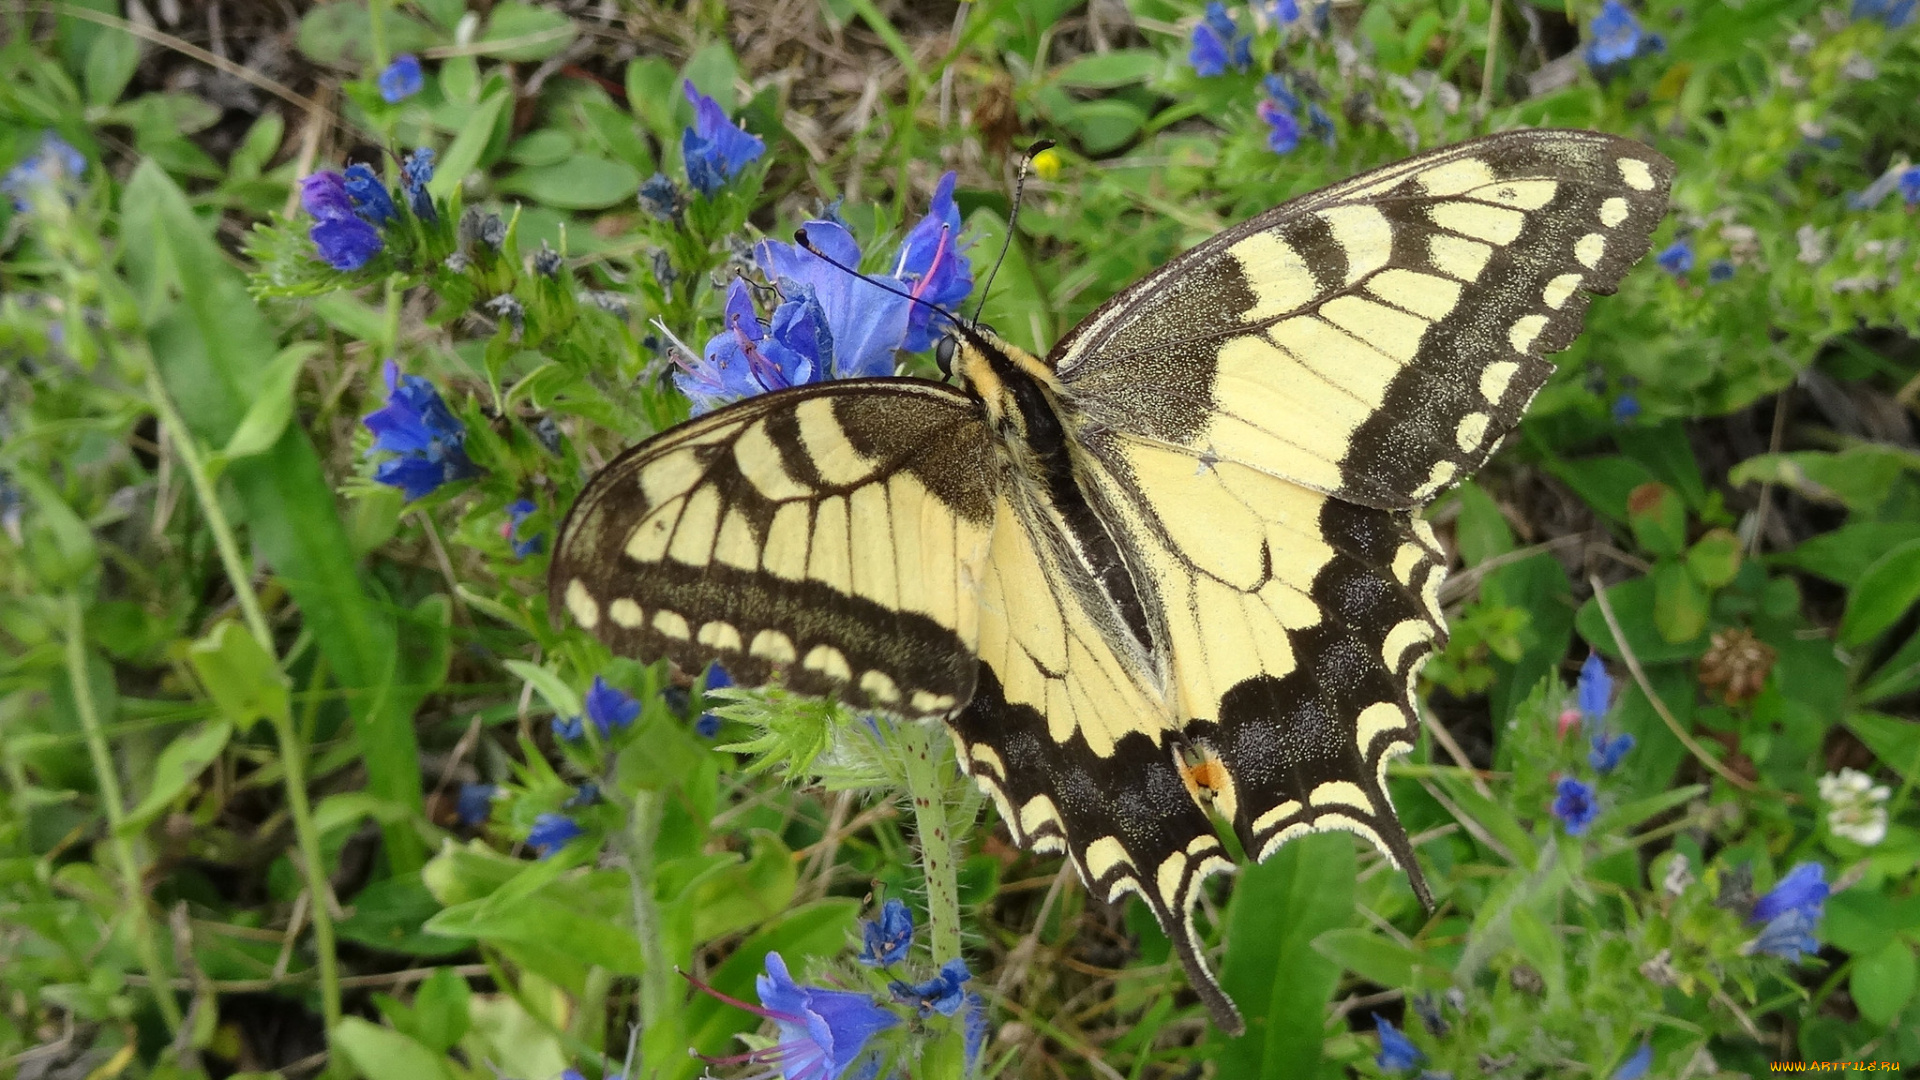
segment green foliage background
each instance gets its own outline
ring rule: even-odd
[[[1920,1064],[1920,811],[1920,348],[1914,207],[1880,181],[1920,154],[1920,31],[1875,4],[1692,0],[1634,11],[1665,46],[1601,73],[1581,59],[1598,6],[1454,0],[1346,3],[1290,23],[1231,8],[1253,35],[1251,69],[1203,79],[1186,59],[1198,8],[1161,0],[687,5],[348,0],[282,13],[222,9],[233,41],[198,38],[213,4],[157,29],[108,0],[0,7],[0,166],[27,162],[56,131],[89,165],[0,218],[0,1075],[149,1076],[588,1077],[633,1074],[690,1078],[761,1023],[672,973],[746,999],[770,950],[808,978],[884,994],[884,979],[849,962],[860,916],[881,896],[909,897],[924,921],[951,891],[991,1028],[981,1076],[1380,1076],[1375,1012],[1409,1032],[1436,1074],[1610,1076],[1646,1044],[1657,1076],[1750,1076],[1783,1059]],[[1200,917],[1251,1033],[1229,1040],[1209,1028],[1145,908],[1093,900],[1055,858],[1014,851],[925,731],[864,723],[780,694],[702,697],[683,673],[639,666],[548,620],[542,555],[517,558],[501,529],[516,498],[536,504],[519,535],[550,534],[593,468],[687,412],[666,378],[675,344],[707,341],[744,247],[835,205],[877,266],[952,167],[979,267],[1005,240],[1017,148],[1042,135],[1061,141],[1029,188],[985,321],[1042,351],[1102,301],[1189,245],[1287,198],[1429,147],[1525,124],[1588,127],[1644,139],[1678,163],[1673,212],[1654,245],[1689,244],[1692,272],[1643,265],[1603,300],[1503,454],[1429,511],[1453,555],[1450,646],[1426,670],[1431,735],[1391,780],[1442,904],[1425,914],[1397,872],[1343,834],[1305,838],[1212,890]],[[421,145],[438,150],[440,218],[352,275],[316,262],[291,191],[300,175]],[[386,357],[440,385],[486,475],[410,503],[373,481],[360,417],[380,406]],[[760,166],[668,221],[635,206],[645,177],[680,177],[685,78],[768,143]],[[1795,965],[1752,949],[1751,901],[1799,862],[1820,862],[1833,885],[1815,953]],[[1590,646],[1620,683],[1607,723],[1638,741],[1618,771],[1599,777],[1561,717]],[[1332,119],[1335,138],[1275,155],[1257,109],[1272,71]],[[555,740],[596,675],[642,701],[639,722],[613,739]],[[1882,838],[1836,828],[1818,780],[1849,767],[1884,785]],[[959,1026],[929,1018],[890,1043],[901,1076],[960,1077]],[[1575,838],[1547,810],[1562,775],[1597,783],[1601,816]],[[588,832],[554,859],[530,860],[523,843],[539,815],[566,811]],[[393,55],[426,57],[424,92],[390,105],[372,80]],[[465,207],[498,213],[510,227],[497,252],[458,232]],[[486,827],[455,820],[462,783],[499,786]],[[943,961],[936,925],[909,963],[918,978]],[[728,718],[718,745],[690,726],[709,707]],[[543,242],[567,257],[557,278],[530,269]],[[934,819],[955,831],[954,850],[915,843]]]

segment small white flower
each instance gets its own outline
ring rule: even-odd
[[[1827,805],[1827,822],[1830,831],[1835,835],[1866,846],[1877,845],[1886,837],[1888,826],[1888,812],[1885,805],[1892,795],[1889,786],[1875,784],[1869,775],[1851,768],[1844,768],[1838,774],[1826,774],[1817,782],[1821,798]]]

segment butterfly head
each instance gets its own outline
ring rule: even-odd
[[[957,377],[958,387],[981,402],[993,426],[1019,421],[1033,407],[1031,402],[1023,409],[1022,400],[1059,395],[1058,381],[1044,360],[1005,341],[986,325],[954,323],[950,335],[941,341],[936,354],[944,373]]]

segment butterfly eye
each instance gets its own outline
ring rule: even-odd
[[[956,339],[950,336],[941,338],[936,345],[935,354],[936,362],[944,378],[952,378],[952,364],[956,347]]]

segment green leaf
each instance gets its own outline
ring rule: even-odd
[[[117,102],[131,80],[141,59],[139,41],[121,28],[103,26],[88,48],[83,78],[89,105],[105,108]]]
[[[509,61],[523,62],[544,60],[561,52],[578,35],[578,29],[571,19],[561,12],[515,0],[503,0],[494,5],[485,31],[474,45],[476,52]]]
[[[1700,507],[1707,501],[1707,488],[1687,434],[1687,426],[1679,421],[1654,425],[1619,427],[1614,430],[1614,441],[1626,455],[1644,465],[1660,480],[1678,490],[1689,506]]]
[[[1920,723],[1870,711],[1856,711],[1847,716],[1846,725],[1884,765],[1898,773],[1910,783],[1920,782]]]
[[[1850,591],[1839,631],[1839,639],[1844,645],[1857,646],[1870,641],[1898,621],[1920,598],[1920,538],[1900,545],[1874,561],[1861,576],[1858,584]]]
[[[318,64],[358,72],[372,63],[370,48],[372,21],[366,3],[332,3],[313,6],[301,19],[296,38],[296,49]],[[420,51],[438,42],[443,37],[425,23],[389,8],[383,21],[389,55]]]
[[[1628,498],[1633,490],[1655,479],[1646,467],[1639,462],[1623,456],[1605,456],[1592,458],[1569,460],[1553,460],[1548,463],[1549,470],[1572,488],[1587,504],[1616,522],[1625,522],[1628,517]]]
[[[1494,500],[1477,484],[1470,480],[1461,484],[1454,494],[1460,508],[1455,528],[1456,539],[1463,562],[1469,567],[1514,550],[1515,538],[1512,529]]]
[[[295,384],[306,360],[319,351],[319,344],[311,342],[295,342],[280,351],[267,370],[263,386],[220,455],[227,462],[264,453],[277,441],[292,415]]]
[[[1742,560],[1742,551],[1739,539],[1732,531],[1717,527],[1703,535],[1687,550],[1686,561],[1689,570],[1700,584],[1711,589],[1723,588],[1737,577]]]
[[[1652,578],[1640,578],[1607,587],[1606,596],[1629,644],[1642,664],[1655,664],[1697,657],[1705,652],[1707,641],[1699,637],[1679,642],[1670,641],[1655,629],[1655,587]],[[1589,598],[1576,614],[1576,627],[1582,639],[1611,657],[1619,658],[1622,654],[1595,600]]]
[[[1920,469],[1920,453],[1882,444],[1864,444],[1836,452],[1809,451],[1761,455],[1734,466],[1729,473],[1729,482],[1735,485],[1767,481],[1785,486],[1811,500],[1843,504],[1856,511],[1874,511],[1884,504],[1902,473]]]
[[[1850,993],[1863,1018],[1875,1025],[1884,1027],[1892,1023],[1914,996],[1920,966],[1916,962],[1912,946],[1901,940],[1894,940],[1872,954],[1855,957],[1849,983]]]
[[[350,917],[335,924],[341,938],[372,948],[399,955],[433,957],[454,955],[474,949],[474,942],[468,939],[431,934],[424,931],[423,924],[441,909],[441,905],[427,888],[420,873],[375,880],[353,895]],[[419,1030],[409,1030],[409,1034],[420,1035]]]
[[[1088,154],[1104,154],[1118,149],[1134,139],[1144,126],[1147,119],[1146,111],[1129,101],[1113,98],[1106,98],[1093,101],[1075,102],[1058,120]]]
[[[1442,975],[1446,975],[1446,968],[1429,964],[1421,952],[1386,938],[1371,930],[1359,928],[1344,928],[1326,931],[1313,940],[1313,947],[1317,952],[1339,964],[1346,970],[1380,986],[1403,987],[1411,984],[1417,969],[1425,969]]]
[[[1690,643],[1700,637],[1706,628],[1710,612],[1709,598],[1682,561],[1664,558],[1655,564],[1652,576],[1655,594],[1654,621],[1660,636],[1669,643]]]
[[[1920,522],[1895,522],[1861,521],[1850,523],[1832,531],[1815,535],[1791,550],[1772,556],[1770,562],[1799,568],[1845,586],[1854,586],[1872,564],[1894,548],[1911,541],[1920,540]]]
[[[319,802],[314,811],[313,822],[316,831],[323,836],[356,824],[365,817],[383,823],[405,820],[407,809],[362,791],[331,794]]]
[[[1593,828],[1595,835],[1612,835],[1623,834],[1652,818],[1702,795],[1709,789],[1703,785],[1689,785],[1683,787],[1616,806],[1604,812]]]
[[[442,1055],[406,1036],[356,1017],[348,1017],[333,1029],[330,1044],[351,1062],[367,1080],[455,1080]]]
[[[529,662],[509,659],[502,662],[506,668],[531,685],[553,709],[556,715],[565,718],[582,715],[584,710],[581,698],[570,686],[555,673],[544,667]]]
[[[221,753],[232,735],[234,725],[224,720],[201,724],[174,738],[160,754],[152,766],[152,785],[138,806],[129,811],[122,823],[121,834],[128,835],[138,833],[165,811]]]
[[[1564,954],[1557,934],[1542,918],[1529,907],[1517,904],[1511,911],[1509,925],[1516,948],[1531,966],[1542,975],[1547,985],[1548,1000],[1559,1000],[1566,994],[1567,976]]]
[[[731,116],[739,104],[734,89],[738,76],[738,61],[725,41],[711,41],[697,49],[682,68],[678,77],[670,82],[673,108],[689,110],[687,115],[691,115],[691,106],[687,104],[680,80],[690,81],[697,91],[715,100]]]
[[[1285,844],[1264,863],[1247,868],[1236,885],[1226,914],[1228,947],[1221,973],[1221,986],[1240,1005],[1248,1026],[1244,1036],[1218,1040],[1219,1075],[1254,1080],[1307,1080],[1336,1073],[1321,1066],[1325,1011],[1340,978],[1340,966],[1315,949],[1312,942],[1328,931],[1348,927],[1353,921],[1354,840],[1335,831],[1305,836]]]
[[[1088,53],[1060,68],[1052,74],[1054,81],[1065,86],[1090,89],[1108,89],[1145,81],[1159,71],[1164,62],[1156,51],[1141,49],[1119,49],[1101,53]]]
[[[1636,540],[1643,548],[1659,556],[1676,556],[1684,549],[1686,540],[1686,511],[1684,502],[1674,490],[1659,482],[1649,482],[1633,488],[1628,497],[1629,522]]]
[[[604,208],[631,201],[635,196],[641,179],[637,170],[627,163],[597,156],[576,154],[561,163],[523,168],[503,178],[497,188],[504,194],[520,194],[547,205],[562,209],[583,210]]]
[[[494,129],[511,97],[510,89],[503,88],[490,93],[483,99],[442,156],[433,178],[428,184],[429,193],[437,199],[448,199],[479,164],[482,156],[494,135]]]
[[[188,661],[220,711],[244,733],[262,718],[278,721],[291,719],[288,686],[276,660],[235,620],[228,618],[188,648]]]
[[[779,914],[790,904],[798,885],[798,868],[791,851],[773,832],[757,831],[751,839],[752,853],[748,859],[722,868],[720,872],[706,876],[676,902],[687,904],[692,910],[692,930],[694,941],[704,942],[746,930]]]
[[[423,1042],[442,1054],[455,1045],[471,1027],[470,1004],[472,995],[466,980],[451,969],[442,967],[422,982],[416,994],[413,1006],[419,1029],[415,1034]]]
[[[542,873],[564,869],[544,862],[530,875],[537,891],[506,900],[500,895],[445,908],[422,925],[426,932],[478,939],[490,943],[515,943],[537,945],[587,964],[600,966],[615,974],[638,975],[645,969],[640,944],[630,928],[615,920],[615,913],[624,918],[628,900],[628,883],[624,874],[608,873],[541,882]]]

